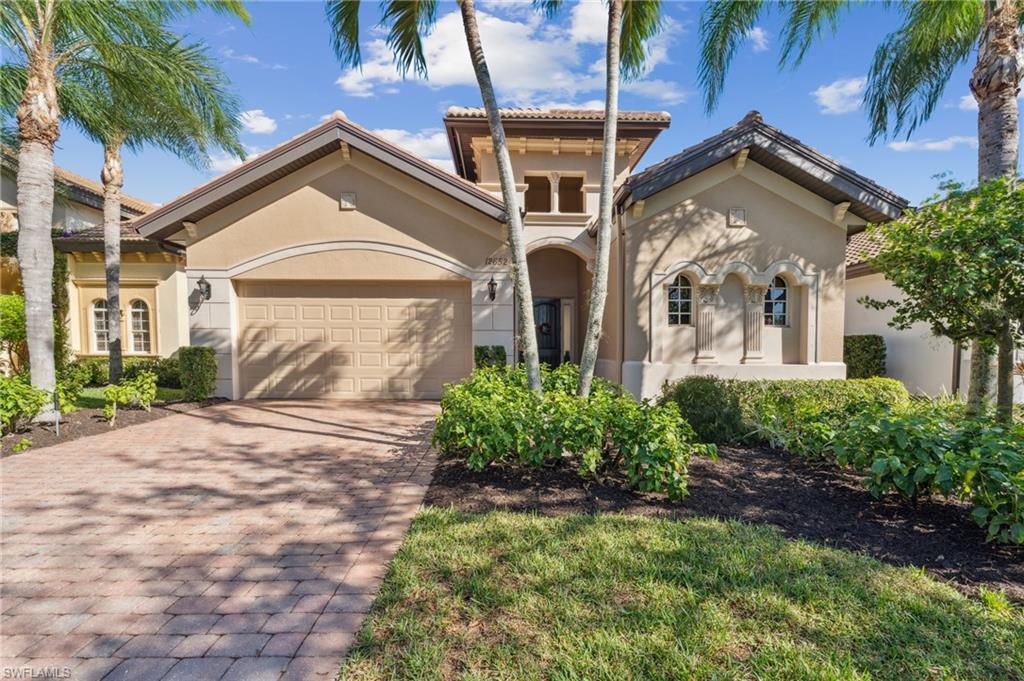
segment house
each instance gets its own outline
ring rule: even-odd
[[[129,222],[154,208],[152,204],[128,195],[122,195],[121,208],[122,228],[122,298],[124,309],[122,334],[126,354],[145,356],[167,356],[189,342],[187,317],[179,307],[185,292],[185,262],[183,250],[141,237]],[[69,343],[77,356],[105,355],[105,278],[103,249],[103,189],[100,184],[60,167],[55,167],[55,191],[53,231],[62,234],[54,239],[57,250],[68,254],[69,278]],[[16,157],[6,149],[2,153],[0,192],[0,225],[5,233],[17,231],[17,212]],[[0,258],[0,289],[5,293],[22,291],[15,253],[11,252]]]
[[[229,397],[437,398],[444,385],[471,372],[474,345],[502,345],[514,362],[516,325],[502,202],[484,110],[453,106],[444,118],[456,173],[434,166],[339,115],[133,221],[131,227],[152,243],[152,251],[125,252],[125,263],[148,267],[154,276],[178,277],[178,253],[185,253],[185,283],[176,306],[153,294],[153,325],[162,329],[188,324],[190,343],[213,346],[219,362],[217,393]],[[597,371],[645,397],[657,393],[663,381],[696,373],[736,377],[843,377],[846,238],[866,223],[896,217],[907,201],[765,123],[755,111],[727,130],[637,173],[639,162],[671,118],[660,112],[620,112],[615,161],[617,192],[609,294]],[[544,362],[578,361],[593,266],[603,111],[509,109],[501,111],[522,202],[538,342]],[[103,308],[99,290],[83,297],[95,320]],[[88,276],[84,256],[72,282]],[[82,337],[82,347],[98,348],[103,341]],[[150,348],[164,355],[173,343]]]

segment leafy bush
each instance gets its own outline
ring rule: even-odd
[[[686,495],[687,460],[694,454],[715,455],[714,445],[696,444],[694,434],[673,404],[654,406],[645,401],[640,403],[606,380],[595,380],[591,395],[585,399],[575,395],[579,368],[566,364],[554,370],[543,368],[544,396],[527,389],[524,370],[510,367],[479,368],[464,382],[447,387],[441,401],[442,410],[436,425],[432,443],[445,455],[464,457],[469,468],[480,470],[492,463],[537,466],[568,457],[576,459],[581,476],[624,475],[631,486],[643,491],[667,493],[673,499]]]
[[[192,401],[199,401],[207,398],[213,393],[216,386],[217,365],[213,348],[205,346],[189,346],[180,348],[178,352],[178,358],[180,382],[181,387],[184,391],[185,399]]]
[[[50,397],[47,393],[32,386],[24,375],[17,375],[9,377],[0,375],[0,433],[5,434],[18,431],[34,418],[48,402]]]
[[[741,409],[738,392],[730,388],[730,381],[711,376],[690,376],[673,383],[666,383],[658,400],[659,404],[674,403],[678,408],[682,416],[692,427],[701,442],[724,444],[739,441],[744,433]]]
[[[60,412],[64,414],[72,413],[78,409],[77,402],[82,392],[91,379],[92,373],[91,368],[80,363],[72,361],[67,363],[63,368],[58,369],[56,379],[56,391]]]
[[[15,294],[0,295],[0,348],[7,356],[12,368],[16,370],[24,363],[27,357],[26,334],[24,300],[22,296]]]
[[[137,376],[140,372],[147,371],[153,373],[157,376],[157,385],[161,387],[174,388],[181,388],[180,378],[179,363],[177,359],[172,357],[164,358],[132,357],[123,357],[123,378],[131,379]],[[109,360],[104,357],[85,357],[69,363],[88,373],[87,385],[104,386],[109,383]]]
[[[847,378],[856,379],[884,376],[886,372],[886,348],[884,339],[881,335],[871,334],[869,335],[848,335],[844,337],[844,362],[847,367]]]
[[[476,368],[499,366],[503,366],[507,364],[507,354],[504,345],[478,345],[474,347],[474,360]]]
[[[109,420],[110,425],[114,425],[119,405],[130,408],[141,408],[149,411],[157,392],[156,375],[151,372],[141,371],[133,378],[124,380],[119,384],[107,386],[104,392],[105,405],[103,410],[104,416]]]

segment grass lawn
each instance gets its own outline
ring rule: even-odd
[[[106,386],[100,387],[92,386],[84,389],[77,401],[78,408],[93,408],[102,409],[104,405],[104,399],[103,392]],[[181,389],[157,387],[157,391],[156,398],[154,403],[183,400],[183,392]]]
[[[618,515],[549,517],[507,513],[469,514],[427,508],[416,520],[395,558],[372,611],[341,673],[344,679],[662,679],[1020,679],[1024,668],[1024,613],[993,592],[971,599],[913,569],[898,569],[852,553],[785,539],[771,529],[706,519],[677,521]]]

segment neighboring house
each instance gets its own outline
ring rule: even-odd
[[[515,316],[502,204],[484,111],[452,107],[444,119],[457,174],[451,174],[391,144],[339,115],[134,221],[134,228],[166,249],[183,248],[187,257],[187,306],[191,343],[214,346],[219,361],[218,394],[229,397],[439,397],[443,385],[471,372],[474,345],[503,345],[514,361]],[[664,380],[701,372],[733,377],[842,377],[846,237],[866,224],[898,216],[907,201],[766,124],[754,111],[733,127],[637,174],[633,170],[670,118],[666,113],[622,112],[615,167],[618,184],[610,287],[598,371],[645,397],[657,392]],[[512,109],[502,112],[523,206],[538,340],[545,362],[578,361],[594,256],[593,220],[598,198],[603,113],[595,111]],[[179,306],[158,306],[158,327],[176,326]]]
[[[122,193],[122,251],[121,288],[124,350],[127,355],[167,356],[189,342],[187,314],[183,308],[186,288],[184,250],[141,237],[129,221],[153,209],[153,205]],[[67,254],[69,262],[69,338],[72,351],[79,356],[106,354],[106,300],[103,248],[103,190],[102,185],[56,166],[53,229],[64,234],[54,240],[57,250]],[[0,186],[0,222],[4,231],[17,231],[16,158],[5,150],[2,157],[2,182]],[[22,291],[15,253],[4,253],[0,275],[3,293]]]
[[[892,317],[892,311],[870,309],[858,301],[865,296],[878,300],[897,300],[903,293],[881,274],[872,269],[868,261],[879,252],[882,242],[864,230],[849,237],[846,250],[846,333],[850,335],[875,334],[883,337],[886,347],[886,374],[903,382],[911,393],[928,395],[959,394],[966,396],[969,382],[970,354],[969,347],[958,352],[949,338],[934,335],[927,324],[918,323],[905,330],[895,329],[888,324]],[[1015,376],[1015,402],[1024,401],[1024,384],[1021,377]],[[1019,361],[1024,361],[1018,352]]]

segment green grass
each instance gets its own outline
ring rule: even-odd
[[[91,386],[85,388],[80,395],[76,403],[79,408],[96,408],[101,409],[104,405],[104,399],[103,392],[106,386]],[[181,389],[158,387],[156,397],[154,404],[164,402],[183,400],[184,393]]]
[[[396,557],[354,649],[342,668],[342,677],[353,679],[893,679],[1020,679],[1024,664],[1024,613],[996,594],[973,600],[913,569],[895,568],[852,553],[785,539],[772,529],[706,519],[675,521],[616,515],[549,518],[526,514],[495,513],[476,515],[427,508],[416,519]]]

